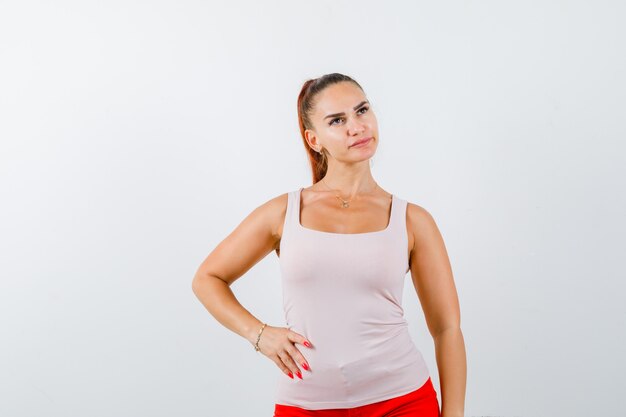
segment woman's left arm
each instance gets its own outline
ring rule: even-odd
[[[407,215],[407,225],[412,236],[413,244],[410,254],[409,263],[413,283],[425,315],[427,326],[434,340],[441,393],[441,417],[463,417],[466,386],[466,355],[463,336],[460,326],[460,308],[451,266],[442,236],[431,214],[420,206],[408,202]]]

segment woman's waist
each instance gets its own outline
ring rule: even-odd
[[[420,352],[412,349],[413,354],[388,356],[381,355],[367,356],[355,356],[348,359],[335,357],[326,357],[319,355],[305,355],[310,365],[310,370],[302,372],[302,380],[296,378],[292,380],[282,374],[278,376],[277,402],[282,404],[305,405],[314,405],[320,408],[338,408],[343,405],[354,406],[351,402],[379,398],[405,390],[411,387],[416,388],[428,378],[429,372],[426,364]],[[326,401],[325,407],[317,402]]]
[[[383,330],[364,332],[343,332],[306,330],[301,333],[294,325],[291,329],[307,338],[312,344],[311,348],[301,347],[300,350],[312,366],[317,362],[325,366],[337,367],[361,360],[369,361],[373,363],[386,363],[390,361],[397,361],[404,362],[412,360],[419,352],[405,326],[399,326]]]
[[[292,315],[287,317],[287,327],[307,338],[311,343],[338,344],[356,346],[375,347],[392,339],[409,337],[408,324],[403,316],[394,316],[383,319],[353,318],[346,317],[324,320],[317,317],[300,317]]]

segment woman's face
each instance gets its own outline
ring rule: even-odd
[[[347,163],[367,160],[373,156],[376,150],[378,141],[378,129],[377,120],[373,111],[362,90],[351,82],[340,82],[324,89],[316,98],[315,108],[311,118],[315,129],[305,131],[305,135],[313,149],[323,147],[331,158]],[[355,142],[365,138],[370,138],[369,142],[356,146]]]

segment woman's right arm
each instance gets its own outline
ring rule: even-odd
[[[215,247],[198,268],[192,282],[192,291],[213,317],[224,326],[247,340],[254,346],[263,323],[253,315],[239,303],[230,287],[232,283],[243,275],[253,266],[278,247],[280,240],[279,229],[284,221],[287,202],[287,194],[283,194],[268,201],[255,209],[221,242]],[[262,334],[259,344],[262,353],[271,358],[287,375],[291,369],[296,375],[299,370],[293,360],[300,362],[307,362],[292,342],[304,343],[305,338],[290,330],[267,325]]]
[[[286,193],[263,204],[252,211],[224,240],[219,243],[200,265],[193,278],[192,285],[193,292],[213,317],[227,328],[245,338],[254,344],[262,323],[240,304],[235,297],[230,287],[232,283],[242,276],[253,266],[275,249],[279,243],[278,228],[281,216],[284,220],[284,208],[282,202],[286,207]]]

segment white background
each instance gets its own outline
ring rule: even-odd
[[[383,188],[430,211],[444,235],[458,289],[468,361],[466,416],[623,416],[626,337],[624,250],[626,190],[626,53],[625,5],[617,1],[474,1],[470,2],[288,1],[127,1],[0,1],[0,416],[118,417],[127,416],[271,416],[277,367],[244,339],[221,326],[203,307],[190,290],[194,272],[206,255],[256,207],[275,196],[312,183],[297,124],[296,99],[303,81],[334,71],[351,75],[363,86],[379,121],[380,141],[373,163],[374,176]],[[232,286],[240,302],[262,321],[283,326],[278,258],[272,253]],[[428,363],[436,390],[440,393],[433,343],[408,274],[403,300],[411,334]]]

